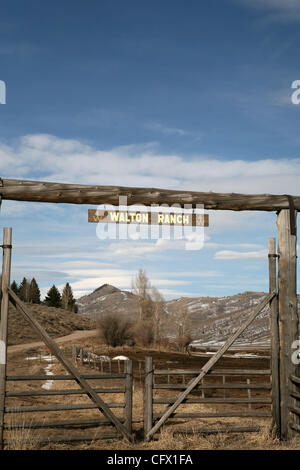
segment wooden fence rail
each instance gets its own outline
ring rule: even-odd
[[[132,433],[132,361],[128,360],[125,366],[125,372],[120,374],[80,374],[84,379],[103,380],[122,380],[124,386],[93,388],[95,393],[114,394],[123,394],[125,400],[121,402],[106,402],[106,406],[110,409],[118,408],[123,409],[123,416],[118,418],[119,422],[122,423],[129,433]],[[22,428],[27,429],[65,428],[79,429],[93,427],[99,429],[103,426],[112,425],[111,420],[105,417],[101,418],[85,418],[79,419],[71,419],[44,421],[32,420],[19,423],[4,423],[3,429],[9,431]],[[19,406],[5,406],[4,411],[5,414],[13,414],[42,412],[53,412],[79,410],[89,410],[96,409],[99,407],[94,403],[67,404]],[[5,396],[8,398],[14,398],[48,396],[75,395],[86,395],[87,391],[83,389],[54,389],[50,390],[15,390],[11,391],[7,390]],[[81,435],[81,439],[79,435],[53,436],[43,440],[43,437],[38,437],[37,442],[41,443],[45,441],[60,442],[115,438],[121,435],[115,432],[98,434],[97,432],[90,436],[87,434]],[[11,376],[7,375],[6,382],[25,382],[50,380],[75,380],[71,375],[19,375]],[[3,444],[9,444],[9,439],[5,438]]]
[[[229,392],[243,390],[247,393],[247,397],[222,395],[217,397],[210,397],[203,395],[200,397],[188,396],[182,401],[181,405],[197,404],[220,405],[235,405],[248,406],[248,411],[242,408],[235,410],[218,409],[214,412],[208,411],[203,411],[199,412],[195,411],[188,412],[176,411],[170,414],[173,425],[176,418],[192,419],[197,418],[228,418],[232,417],[247,418],[269,418],[273,415],[271,409],[262,411],[257,409],[256,405],[266,406],[268,409],[272,403],[271,395],[255,397],[251,395],[251,391],[259,391],[259,393],[265,391],[269,394],[272,388],[271,379],[271,369],[223,369],[213,369],[208,372],[206,379],[210,381],[209,377],[220,378],[220,382],[199,383],[194,387],[194,391],[204,392],[221,390]],[[154,411],[155,405],[173,405],[176,401],[177,397],[160,397],[154,396],[155,392],[164,391],[186,390],[186,385],[184,382],[180,383],[172,383],[170,377],[174,377],[198,375],[202,371],[191,369],[155,369],[152,357],[147,357],[145,363],[144,414],[144,434],[147,435],[154,425],[154,423],[162,417],[164,413]],[[165,383],[157,383],[155,377],[165,380]],[[236,380],[244,380],[244,383],[236,383]],[[185,427],[184,430],[188,430],[192,433],[191,428]],[[242,430],[249,427],[238,427]],[[201,432],[204,432],[204,428],[201,428]],[[257,426],[252,429],[251,430],[257,429]],[[209,427],[205,429],[209,431]]]

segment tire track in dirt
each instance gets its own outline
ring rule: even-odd
[[[96,336],[98,332],[97,328],[92,330],[77,330],[70,334],[62,337],[53,338],[57,344],[65,343],[71,341],[75,341],[84,339],[95,336]],[[22,352],[32,348],[42,347],[46,344],[42,341],[32,342],[23,344],[15,345],[8,346],[7,350],[8,354],[12,354]]]

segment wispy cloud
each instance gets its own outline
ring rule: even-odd
[[[221,251],[217,251],[214,256],[215,259],[230,260],[236,260],[255,259],[266,259],[268,254],[267,250],[263,250],[246,252],[232,251],[228,250],[225,250]]]
[[[253,8],[260,9],[267,12],[267,19],[270,21],[293,22],[300,22],[300,5],[298,0],[237,0],[241,3],[249,7]]]
[[[151,123],[148,123],[143,126],[145,127],[152,130],[157,131],[165,135],[189,136],[194,135],[194,133],[190,131],[181,128],[164,126],[160,123],[156,123],[155,122]]]
[[[21,43],[2,43],[0,46],[0,56],[13,56],[17,57],[24,58],[30,57],[36,54],[39,49],[38,45],[30,43],[23,42]]]

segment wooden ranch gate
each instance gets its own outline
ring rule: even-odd
[[[10,288],[10,280],[12,237],[11,228],[4,228],[3,247],[1,316],[0,331],[0,448],[2,449],[5,443],[9,443],[3,434],[14,429],[42,429],[49,428],[97,426],[111,424],[117,432],[113,432],[101,434],[79,435],[56,437],[37,438],[37,442],[62,442],[80,440],[92,440],[106,438],[124,437],[129,441],[133,441],[132,428],[132,361],[126,361],[126,372],[117,374],[82,374],[66,356],[58,346],[37,321],[30,310]],[[23,375],[11,376],[7,375],[7,341],[8,319],[8,308],[9,300],[20,314],[24,317],[68,373],[64,375]],[[46,421],[36,421],[20,422],[20,418],[10,424],[5,418],[10,414],[15,413],[19,416],[31,412],[58,412],[74,410],[98,409],[105,418]],[[25,399],[29,397],[59,396],[85,395],[90,399],[90,403],[67,405],[62,404],[25,406],[9,406],[6,402],[13,398]],[[22,382],[41,381],[49,379],[56,381],[75,381],[80,388],[49,390],[25,389],[9,391],[7,386],[9,382]],[[109,382],[122,379],[124,386],[112,387],[101,387],[91,386],[88,380]],[[106,403],[98,394],[124,394],[124,402]],[[123,417],[116,416],[110,408],[124,408]]]
[[[204,377],[208,374],[212,374],[225,376],[232,375],[259,375],[270,376],[271,370],[214,370],[216,364],[237,339],[255,319],[268,304],[272,302],[276,295],[276,291],[271,291],[257,306],[247,320],[206,363],[199,371],[183,370],[156,370],[153,365],[152,358],[147,358],[146,364],[145,395],[145,418],[144,427],[146,440],[148,440],[165,424],[168,419],[173,417],[184,418],[197,418],[242,417],[269,417],[273,415],[269,412],[249,411],[220,412],[212,413],[205,412],[195,413],[189,413],[175,412],[180,405],[189,404],[257,404],[272,404],[271,398],[199,398],[191,397],[191,393],[197,389],[205,389],[203,382]],[[196,377],[192,378],[185,387],[167,384],[168,385],[155,385],[154,379],[155,375],[167,375],[196,375]],[[153,398],[153,390],[162,388],[167,389],[184,389],[176,398]],[[211,386],[209,387],[214,389],[221,388],[225,389],[236,388],[245,388],[245,384],[237,384],[233,385],[229,383]],[[153,404],[170,404],[163,413],[155,414],[153,408]],[[274,426],[277,413],[278,402],[276,400],[277,397],[273,397],[273,408]],[[256,388],[269,388],[269,384],[265,383],[260,386],[247,384],[247,389]]]
[[[263,305],[271,304],[271,362],[273,425],[280,438],[286,440],[292,435],[292,431],[300,429],[297,399],[299,374],[297,365],[291,360],[292,344],[299,339],[299,319],[297,307],[296,275],[297,241],[296,219],[300,206],[300,196],[259,194],[210,193],[131,187],[77,185],[24,180],[0,179],[0,195],[2,200],[26,201],[81,204],[110,204],[118,206],[120,197],[127,197],[128,205],[136,204],[149,205],[202,205],[208,210],[259,211],[273,211],[277,213],[278,249],[276,253],[274,240],[270,246],[269,252],[270,272],[270,293],[254,311],[244,328],[254,320]],[[7,255],[5,255],[11,243],[7,238],[4,242],[4,274],[2,281],[2,288],[0,344],[1,357],[0,372],[0,419],[3,413],[5,392],[6,342],[7,332],[5,328],[8,303],[9,298],[14,302],[18,310],[27,315],[25,308],[9,288],[9,271]],[[174,412],[190,393],[213,368],[216,363],[241,332],[239,331],[207,362],[198,375],[189,382],[185,390],[180,393],[174,403],[170,405],[152,428],[148,426],[146,435],[149,440],[153,435]],[[99,408],[115,425],[120,432],[130,440],[131,437],[126,428],[116,418],[105,404],[80,375],[65,362],[66,368]],[[56,345],[50,344],[54,351]],[[58,356],[60,351],[55,350]]]
[[[198,433],[205,434],[225,432],[258,432],[262,426],[250,424],[241,425],[240,419],[259,418],[270,418],[272,414],[271,410],[272,398],[270,397],[271,383],[270,369],[218,369],[212,368],[200,381],[179,405],[183,409],[174,411],[166,419],[166,412],[156,411],[157,406],[172,405],[179,399],[172,393],[187,389],[185,383],[187,377],[200,375],[201,370],[185,369],[176,369],[170,370],[156,369],[151,357],[146,357],[145,407],[144,434],[149,440],[155,431],[154,425],[160,420],[163,425],[170,424],[175,425],[172,430],[173,433]],[[218,418],[239,418],[238,424],[224,421],[221,427]],[[218,420],[218,426],[207,422],[213,420]],[[178,426],[183,418],[186,424],[182,427]],[[199,418],[203,422],[199,428]],[[259,397],[251,395],[259,393]],[[183,377],[183,384],[179,379]],[[173,380],[169,380],[171,375]]]

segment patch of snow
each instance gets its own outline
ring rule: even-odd
[[[42,386],[42,388],[46,390],[50,390],[52,387],[54,381],[52,380],[47,380]],[[54,375],[51,369],[53,365],[54,364],[48,364],[45,370],[46,375],[50,375],[48,376]]]
[[[111,360],[110,357],[103,355],[98,356],[100,359],[101,360],[109,362]]]
[[[117,356],[112,359],[113,360],[129,360],[129,358],[125,356],[124,356],[120,355],[122,356]]]

